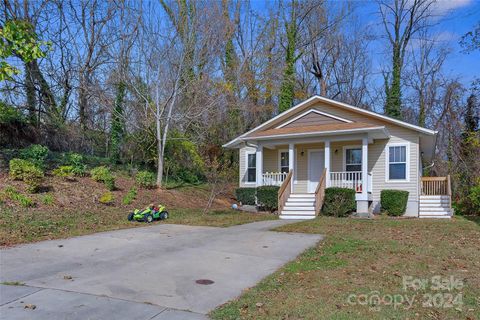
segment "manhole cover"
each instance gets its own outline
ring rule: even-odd
[[[207,279],[201,279],[194,281],[198,284],[205,285],[209,285],[214,283],[214,281]]]

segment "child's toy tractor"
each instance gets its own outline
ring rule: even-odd
[[[134,212],[129,213],[128,218],[127,216],[128,221],[132,221],[133,220],[137,221],[141,221],[149,223],[153,222],[155,220],[162,220],[167,219],[169,214],[168,213],[165,209],[166,209],[166,207],[162,205],[155,206],[152,204],[143,210],[135,209]]]

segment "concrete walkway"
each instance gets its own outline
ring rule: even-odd
[[[0,282],[22,282],[25,286],[0,285],[0,319],[156,319],[206,319],[205,314],[216,307],[240,295],[243,289],[251,287],[321,239],[318,235],[273,232],[268,229],[290,222],[277,220],[259,222],[226,228],[200,227],[177,225],[159,225],[101,233],[67,239],[47,241],[24,245],[0,251]],[[195,282],[202,279],[211,280],[211,284],[205,285]]]

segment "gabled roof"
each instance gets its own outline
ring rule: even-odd
[[[367,110],[347,104],[340,102],[316,95],[308,99],[283,112],[269,120],[256,127],[223,145],[225,147],[231,147],[245,140],[253,140],[256,138],[253,134],[275,122],[293,115],[301,108],[315,103],[322,102],[326,103],[361,114],[362,114],[390,123],[415,131],[428,136],[434,136],[438,131],[431,130],[399,120]]]
[[[278,128],[270,129],[262,131],[257,131],[247,136],[250,137],[258,137],[275,136],[279,136],[291,134],[310,133],[317,133],[337,131],[357,129],[378,128],[379,126],[375,125],[357,122],[353,122],[351,123],[332,124],[316,125],[309,126],[290,128]]]

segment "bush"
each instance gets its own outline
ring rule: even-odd
[[[325,190],[325,198],[323,207],[321,212],[325,215],[330,216],[344,217],[347,216],[353,212],[356,208],[355,196],[355,192],[353,189],[332,187]]]
[[[267,210],[273,211],[278,208],[278,192],[280,187],[276,186],[263,186],[257,188],[256,191],[258,203],[261,207],[263,207]]]
[[[15,189],[14,188],[9,186],[4,189],[4,193],[7,197],[13,201],[14,201],[21,205],[21,206],[26,208],[35,206],[35,205],[34,201],[30,198],[23,195]]]
[[[52,171],[52,174],[65,180],[74,180],[73,166],[60,166]]]
[[[68,153],[66,156],[65,163],[67,166],[71,166],[73,175],[78,176],[84,176],[86,172],[86,166],[84,162],[84,159],[82,155],[77,153]]]
[[[105,184],[107,186],[108,190],[113,191],[115,188],[115,178],[111,172],[110,169],[104,166],[100,166],[91,170],[91,176],[94,181],[101,182]]]
[[[39,168],[35,166],[30,166],[32,167],[27,167],[25,171],[23,173],[23,180],[27,185],[27,192],[31,193],[35,193],[38,192],[44,177],[43,171],[39,169]]]
[[[392,216],[399,216],[404,214],[406,209],[409,193],[408,191],[396,190],[381,190],[381,207],[383,211]]]
[[[132,187],[124,197],[122,200],[122,202],[124,205],[128,205],[131,204],[136,197],[137,193],[137,189],[134,187]]]
[[[239,202],[243,205],[255,205],[256,203],[255,199],[256,195],[256,188],[237,188],[235,191],[235,195],[238,202]]]
[[[147,171],[139,171],[136,175],[136,183],[141,187],[149,189],[150,188],[155,188],[156,186],[156,178],[154,173]]]
[[[99,198],[99,202],[106,205],[109,205],[113,203],[115,199],[113,194],[109,191],[102,194],[103,195]]]
[[[23,174],[26,169],[27,171],[27,167],[30,167],[35,165],[29,161],[21,159],[15,158],[9,161],[9,176],[14,180],[23,180]]]
[[[45,205],[52,205],[54,202],[54,198],[52,194],[47,194],[42,197],[42,203]]]
[[[30,145],[30,146],[21,150],[20,153],[21,158],[29,161],[33,163],[37,166],[43,169],[45,166],[45,162],[47,158],[49,153],[49,149],[45,146],[34,144],[35,145]]]
[[[12,159],[9,163],[9,174],[12,179],[17,180],[23,180],[27,185],[27,191],[31,193],[37,192],[43,180],[44,176],[43,171],[39,168],[33,163],[29,161],[21,159]]]

